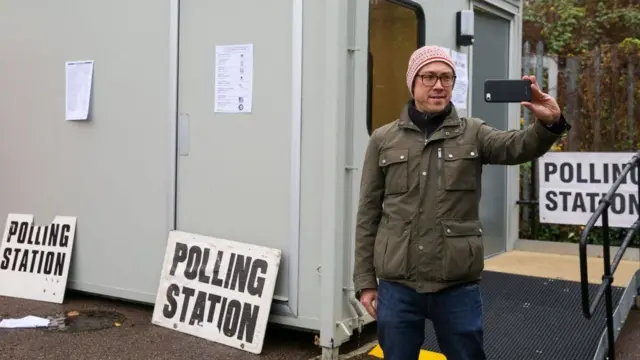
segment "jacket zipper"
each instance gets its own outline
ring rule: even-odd
[[[442,166],[442,148],[438,148],[437,150],[438,162],[437,160],[438,176],[438,189],[441,189],[442,187],[442,174],[441,170]]]

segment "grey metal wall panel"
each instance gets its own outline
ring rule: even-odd
[[[456,49],[456,12],[470,8],[470,4],[469,0],[450,0],[446,1],[436,0],[416,0],[423,8],[425,13],[426,27],[426,31],[425,38],[426,44],[432,44],[439,45],[460,51],[465,49]]]
[[[325,22],[325,5],[322,1],[310,0],[305,0],[303,14],[303,103],[302,151],[301,198],[301,229],[299,291],[298,315],[303,318],[313,319],[314,326],[320,326],[316,323],[320,318],[320,305],[323,298],[320,291],[321,281],[321,275],[322,223],[322,205],[323,194],[321,190],[323,186],[322,167],[324,156],[322,149],[323,145],[322,137],[324,118],[323,84],[325,75],[324,70],[326,34],[323,30]]]
[[[167,232],[170,226],[167,194],[170,190],[168,172],[170,99],[169,95],[169,2],[153,0],[116,0],[52,1],[23,0],[0,2],[0,170],[0,217],[12,212],[35,214],[36,223],[49,223],[55,215],[78,216],[76,239],[70,278],[70,287],[87,291],[145,301],[153,301],[157,289]],[[90,121],[65,121],[65,60],[95,60]]]
[[[177,198],[177,229],[280,249],[283,253],[274,298],[284,303],[297,299],[299,243],[297,225],[293,231],[291,221],[296,221],[293,212],[299,212],[299,201],[292,205],[299,178],[293,179],[292,174],[298,166],[291,157],[294,142],[292,86],[293,70],[293,0],[270,2],[258,0],[230,1],[182,0],[180,12],[180,39],[179,112],[189,116],[189,148],[188,155],[178,157]],[[214,113],[215,52],[216,45],[253,44],[253,104],[251,113]]]

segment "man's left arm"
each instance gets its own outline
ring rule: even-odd
[[[561,138],[563,133],[570,129],[570,125],[561,113],[559,119],[554,123],[547,125],[537,119],[525,129],[504,131],[496,129],[483,123],[480,127],[478,134],[478,139],[481,146],[483,162],[488,164],[515,165],[525,163],[535,159],[545,154],[557,140]]]

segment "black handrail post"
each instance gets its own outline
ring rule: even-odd
[[[602,215],[602,228],[603,248],[604,272],[603,279],[605,283],[605,294],[606,320],[608,340],[608,360],[615,360],[615,342],[613,318],[612,282],[613,278],[611,272],[610,248],[609,229],[608,216],[610,203],[607,203]]]
[[[536,200],[538,192],[537,189],[537,170],[538,168],[537,163],[537,159],[532,160],[531,175],[530,189],[529,193],[532,200]],[[531,216],[531,213],[535,213],[537,209],[531,209],[530,218],[525,221],[532,221],[531,228],[531,232],[534,237],[534,239],[537,238],[538,233],[539,209],[538,209],[538,216]]]
[[[612,266],[611,262],[609,224],[609,209],[613,198],[625,178],[635,169],[640,180],[640,152],[638,152],[626,165],[607,193],[600,201],[598,207],[587,222],[580,236],[579,247],[580,277],[583,314],[588,319],[592,318],[602,297],[605,297],[605,307],[608,347],[607,360],[615,360],[615,340],[614,315],[612,290],[613,282],[613,274],[636,233],[640,228],[640,218],[630,227],[616,255]],[[599,286],[592,303],[590,300],[588,275],[587,256],[588,236],[600,217],[602,220],[603,258],[604,266],[603,281]],[[640,181],[638,187],[638,196],[640,199]],[[635,209],[639,213],[640,209]]]

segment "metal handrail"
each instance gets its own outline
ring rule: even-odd
[[[613,276],[625,252],[635,235],[640,229],[640,217],[632,224],[614,258],[612,264],[610,254],[609,221],[609,210],[613,197],[628,174],[635,168],[640,179],[640,151],[629,160],[616,180],[607,193],[599,202],[599,206],[590,218],[580,236],[579,249],[582,306],[583,314],[588,320],[592,317],[603,296],[605,297],[606,319],[608,346],[608,360],[615,360],[615,331],[613,323],[613,309],[612,290]],[[596,222],[602,217],[602,229],[604,272],[603,281],[599,286],[593,301],[590,301],[587,263],[587,239]],[[638,184],[638,195],[640,199],[640,180]]]

